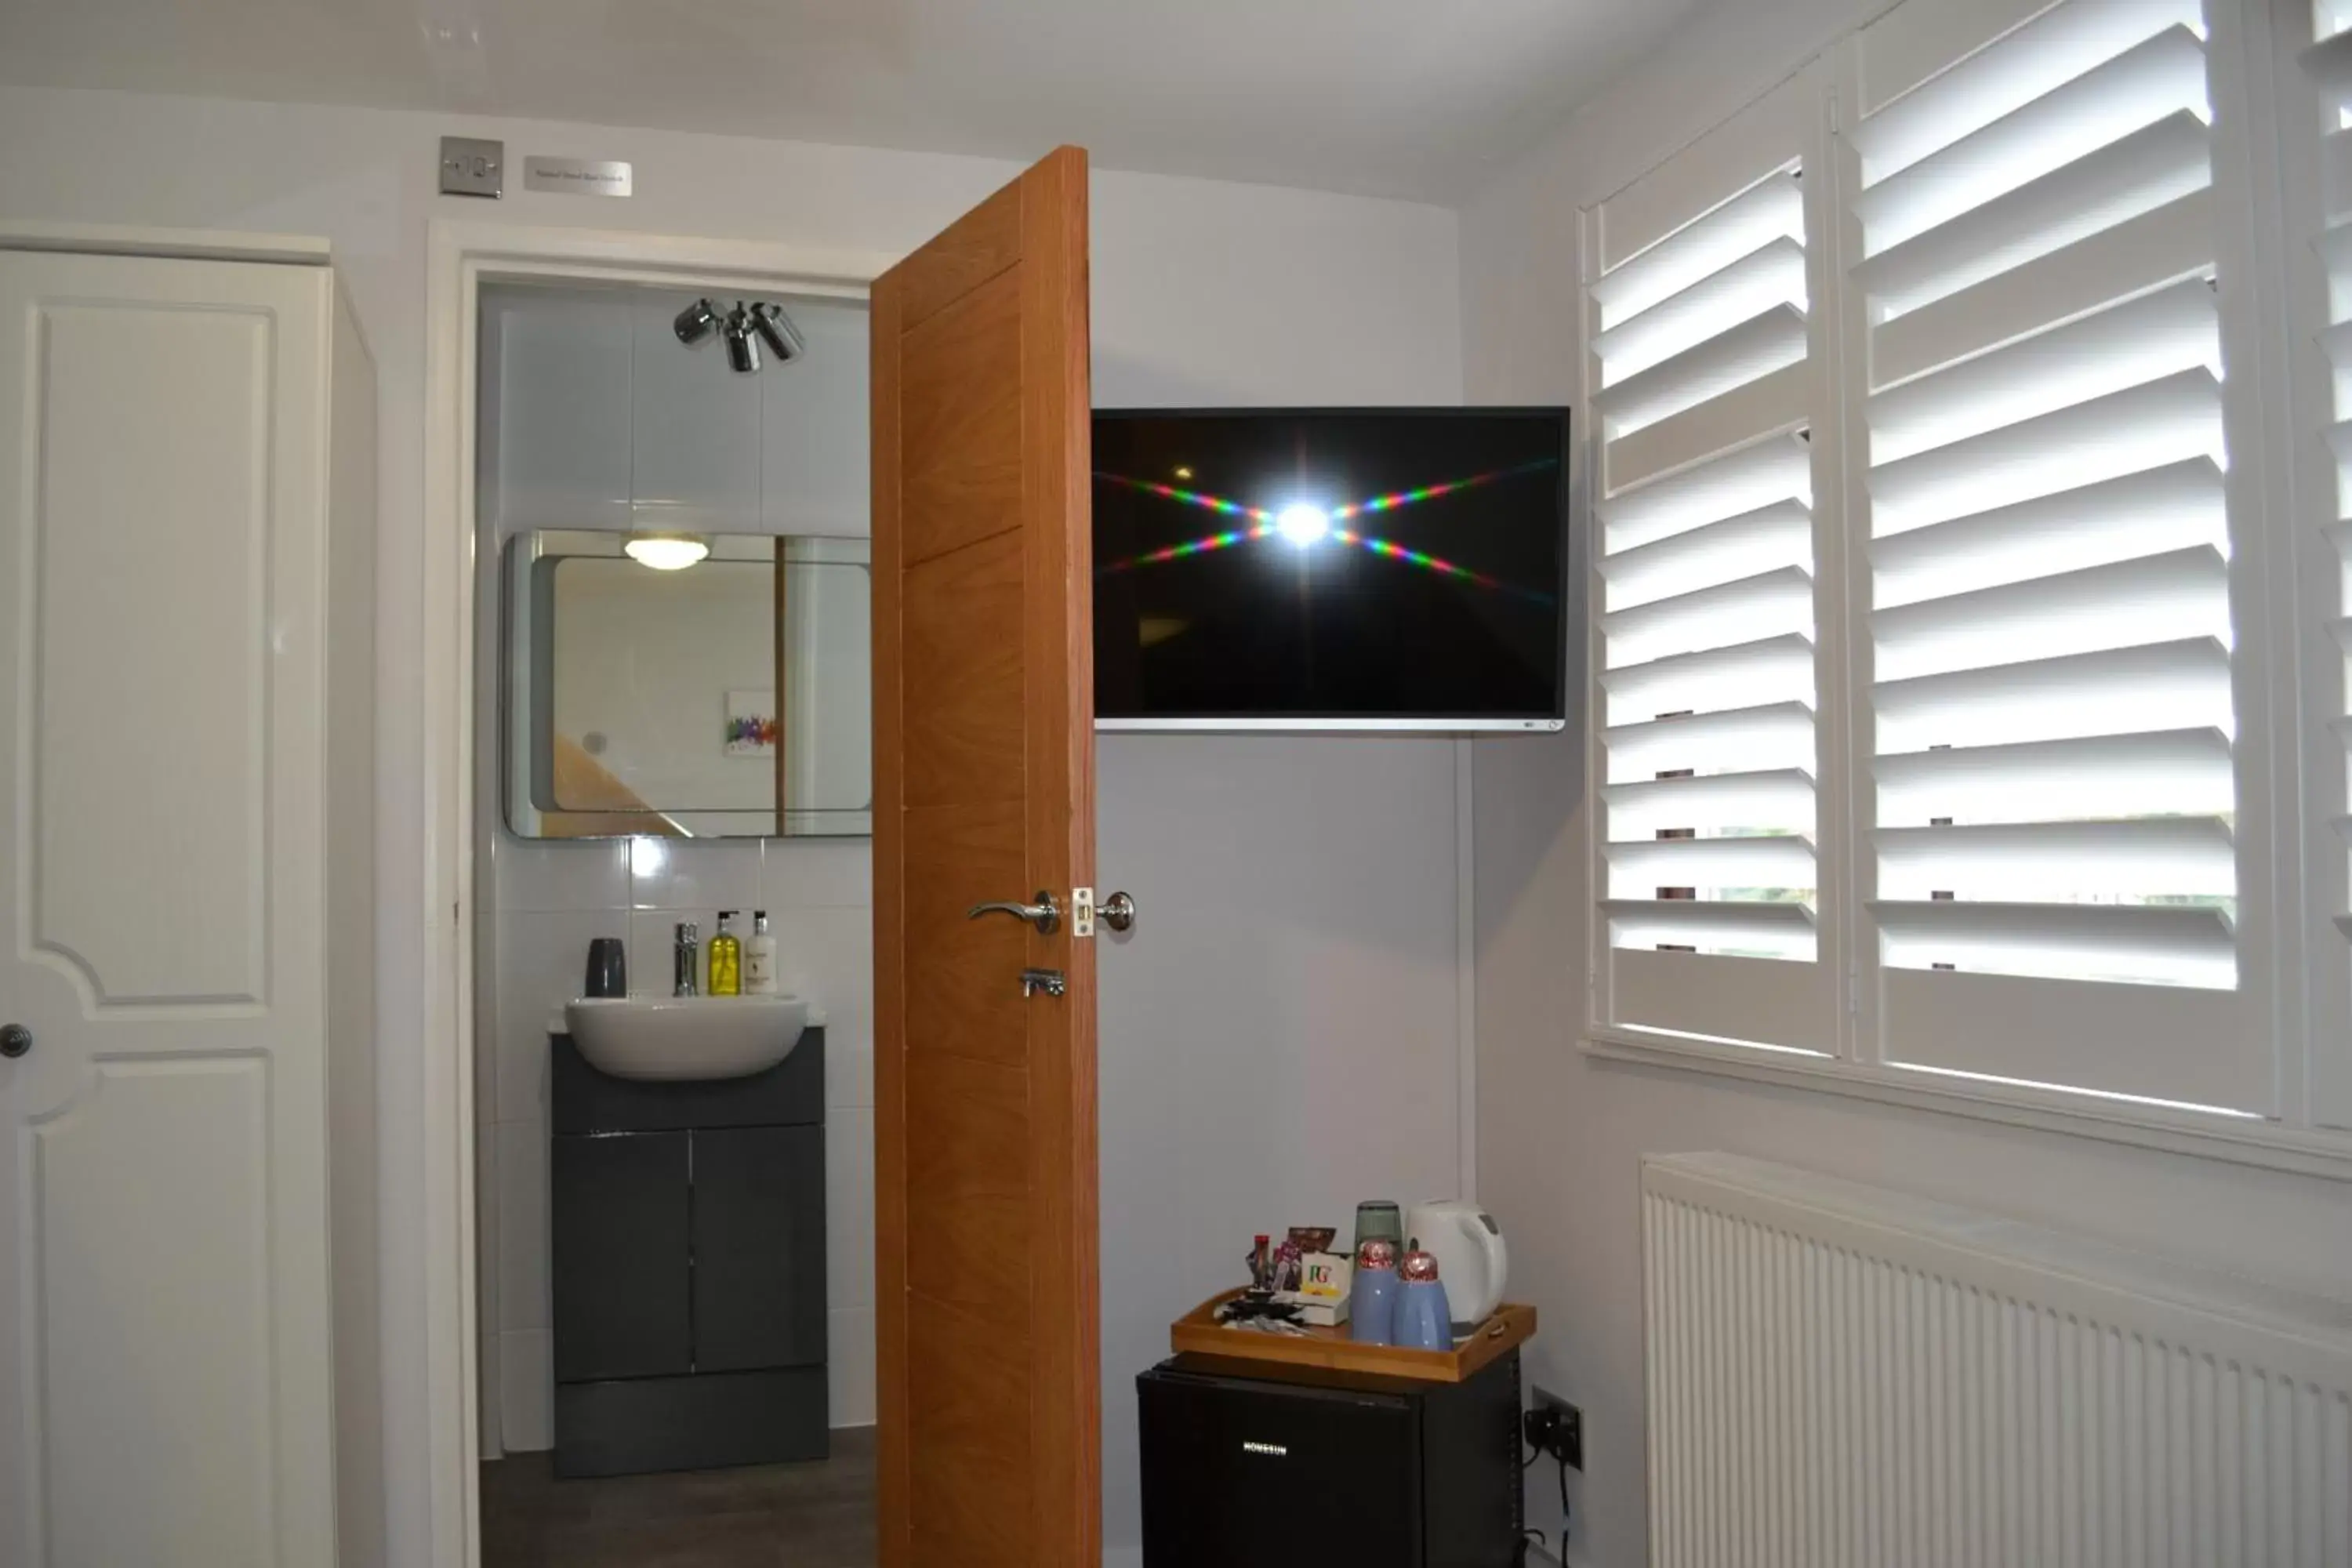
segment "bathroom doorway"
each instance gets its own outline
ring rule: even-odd
[[[499,595],[515,592],[487,515],[485,427],[502,416],[484,393],[480,301],[501,285],[670,290],[678,351],[718,343],[712,374],[746,376],[730,352],[755,335],[766,302],[799,327],[812,303],[873,300],[872,868],[832,865],[871,904],[858,955],[873,964],[874,1423],[870,1469],[877,1562],[926,1563],[986,1547],[992,1559],[1066,1568],[1099,1562],[1086,159],[1060,149],[902,259],[801,247],[438,222],[428,250],[425,934],[429,1552],[436,1568],[470,1568],[507,1520],[521,1561],[629,1562],[581,1555],[549,1533],[667,1510],[709,1511],[724,1487],[706,1462],[730,1468],[742,1539],[801,1545],[781,1511],[856,1487],[856,1437],[833,1426],[834,1339],[828,1304],[824,1459],[842,1489],[757,1476],[740,1454],[695,1456],[666,1477],[483,1469],[504,1463],[507,1434],[492,1402],[533,1361],[488,1362],[479,1310],[511,1263],[483,1231],[510,1205],[528,1218],[534,1194],[500,1179],[497,1052],[477,1049],[485,1012],[498,1029],[499,750],[520,751],[539,839],[504,847],[519,864],[593,843],[611,811],[638,812],[623,851],[630,929],[620,942],[593,944],[597,973],[645,990],[646,952],[708,984],[719,901],[688,816],[760,802],[656,801],[579,735],[578,749],[637,799],[567,795],[552,741],[517,740],[502,663],[516,645],[561,667],[545,623],[526,645],[501,643]],[[588,1161],[604,1201],[566,1206],[593,1222],[591,1240],[689,1234],[687,1265],[698,1289],[711,1264],[773,1289],[775,1206],[735,1200],[760,1183],[824,1184],[808,1161],[814,1037],[853,1033],[823,995],[798,1021],[794,1041],[751,1121],[729,1122],[699,1095],[667,1125],[608,1137],[598,1118],[645,1119],[646,1098],[558,1092],[557,1073],[593,1086],[632,1050],[657,1056],[640,1029],[608,1030],[600,1047],[568,1005],[572,1054],[557,1053],[549,1017],[547,1136],[643,1154]],[[629,1400],[679,1373],[628,1362],[643,1316],[602,1295],[645,1295],[653,1268],[592,1271],[601,1289],[566,1297],[614,1309],[632,1333],[583,1340],[548,1330],[550,1376]],[[701,1322],[687,1306],[695,1342],[685,1377],[753,1373],[808,1382],[805,1290],[781,1321],[772,1310]],[[738,562],[696,511],[705,465],[673,467],[686,494],[640,489],[633,451],[623,558]],[[613,1440],[585,1451],[612,1470],[655,1468],[627,1444],[666,1434],[733,1441],[736,1425],[672,1412],[608,1422]],[[794,813],[844,809],[779,770],[760,873],[776,843],[796,861],[829,859],[821,832],[801,836]],[[740,712],[727,699],[721,737],[803,747],[789,713]],[[786,567],[841,566],[832,554],[793,555],[769,531],[780,607]],[[565,1378],[562,1342],[614,1357]],[[565,400],[611,400],[610,385],[556,377]],[[741,1399],[736,1411],[805,1413],[807,1401]],[[727,1567],[732,1544],[663,1559]],[[1043,885],[1060,900],[1051,921],[1019,902]],[[639,855],[665,900],[638,910]],[[567,1256],[598,1257],[551,1240],[551,1300]],[[534,715],[552,714],[553,689],[526,681]],[[742,1053],[742,1039],[688,1041],[692,1052]]]
[[[876,1418],[867,306],[864,300],[736,279],[665,282],[512,276],[485,279],[477,295],[473,935],[481,1558],[483,1568],[688,1563],[705,1568],[772,1564],[782,1542],[810,1568],[870,1568],[876,1560]]]

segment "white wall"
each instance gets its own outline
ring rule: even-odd
[[[2343,1184],[1940,1114],[1584,1058],[1574,1043],[1583,1016],[1588,895],[1580,846],[1586,825],[1580,740],[1483,741],[1475,748],[1478,1188],[1511,1238],[1515,1295],[1539,1305],[1543,1329],[1525,1360],[1528,1376],[1583,1406],[1586,1462],[1570,1562],[1630,1567],[1646,1559],[1638,1162],[1643,1153],[1723,1148],[2345,1293],[2352,1289],[2352,1196]],[[1852,0],[1738,0],[1717,9],[1465,205],[1462,236],[1465,383],[1471,400],[1572,399],[1578,380],[1575,212],[1617,188],[1810,58],[1839,33],[1879,7]],[[1556,1489],[1547,1465],[1529,1476],[1529,1521],[1557,1531]]]
[[[1403,1199],[1451,1187],[1456,1151],[1455,807],[1450,742],[1218,742],[1119,740],[1103,745],[1099,861],[1105,881],[1134,891],[1145,913],[1131,945],[1105,955],[1102,1010],[1107,1538],[1116,1550],[1135,1540],[1130,1379],[1164,1348],[1164,1322],[1234,1276],[1252,1229],[1327,1218],[1370,1185]],[[29,217],[311,232],[330,237],[380,365],[383,395],[380,641],[383,1262],[393,1563],[425,1562],[421,1034],[425,780],[420,776],[425,240],[433,216],[766,238],[846,249],[906,250],[1012,175],[1006,163],[804,144],[376,111],[9,89],[0,94],[0,211]],[[1191,180],[1103,173],[1093,182],[1093,312],[1097,400],[1106,404],[1449,402],[1462,392],[1454,216],[1438,208]],[[632,159],[638,196],[625,203],[518,192],[495,207],[431,195],[437,137],[447,132],[504,138],[511,162],[528,153]]]

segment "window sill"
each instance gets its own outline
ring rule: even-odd
[[[1594,1025],[1579,1043],[1587,1056],[1600,1061],[1638,1064],[1778,1086],[1823,1091],[1846,1097],[2352,1183],[2352,1133],[2301,1131],[2258,1120],[2242,1121],[2057,1091],[1937,1077],[1794,1052],[1759,1049]]]

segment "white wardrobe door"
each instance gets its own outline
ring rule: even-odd
[[[334,1556],[321,974],[324,274],[305,268],[170,259],[0,254],[0,1018],[31,1030],[33,1048],[0,1071],[0,1560],[74,1568],[238,1568],[330,1564]]]

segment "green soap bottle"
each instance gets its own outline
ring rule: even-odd
[[[736,911],[719,911],[717,920],[717,930],[709,945],[709,994],[715,996],[734,996],[741,994],[740,942],[730,927]]]

